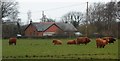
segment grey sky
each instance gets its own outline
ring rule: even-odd
[[[71,11],[75,11],[84,12],[86,11],[86,2],[88,1],[89,3],[89,5],[95,2],[103,2],[104,3],[109,2],[112,0],[17,0],[19,3],[19,10],[20,12],[19,16],[22,20],[22,22],[26,22],[27,20],[27,13],[30,9],[31,13],[32,17],[31,17],[34,23],[35,22],[39,22],[41,17],[42,17],[42,10],[45,10],[45,14],[48,18],[52,18],[57,20],[58,22],[60,19],[60,17],[67,13]]]

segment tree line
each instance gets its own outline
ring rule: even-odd
[[[88,12],[87,14],[89,15],[85,16],[87,15],[80,12],[70,12],[66,14],[62,17],[62,21],[68,23],[72,23],[81,33],[85,35],[87,33],[88,35],[89,36],[94,36],[94,34],[97,34],[103,36],[112,36],[117,37],[118,35],[118,28],[119,26],[117,20],[120,20],[119,17],[120,19],[120,10],[117,8],[120,7],[120,0],[118,3],[117,1],[117,5],[115,2],[101,3],[95,3],[89,6],[88,8]],[[86,31],[86,25],[87,27],[87,32]],[[86,22],[86,18],[88,18],[87,20]]]
[[[117,21],[115,20],[120,20],[120,9],[117,8],[120,7],[120,0],[119,2],[115,3],[117,2],[100,3],[96,3],[89,5],[88,10],[88,16],[86,16],[86,13],[72,11],[67,13],[61,17],[61,21],[65,23],[70,23],[74,25],[78,30],[79,31],[84,35],[86,34],[86,25],[87,27],[87,32],[88,36],[93,36],[91,35],[97,34],[105,36],[112,36],[117,37],[118,35],[118,28],[119,26]],[[0,20],[2,23],[2,35],[5,36],[15,36],[17,34],[23,34],[24,36],[24,30],[25,26],[20,25],[20,21],[21,21],[18,17],[19,11],[17,7],[18,7],[18,2],[14,1],[8,2],[2,2],[0,1],[1,6],[0,7],[1,11]],[[54,22],[56,21],[51,18],[47,18],[45,22]],[[7,18],[10,20],[5,20],[3,19]],[[87,21],[86,21],[86,19],[87,17]],[[87,22],[88,22],[89,23],[85,23]]]

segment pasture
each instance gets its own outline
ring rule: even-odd
[[[16,46],[12,45],[9,45],[8,43],[8,39],[3,39],[2,42],[2,55],[3,59],[12,59],[10,58],[15,59],[17,58],[22,59],[118,59],[118,40],[114,42],[116,43],[112,44],[109,44],[104,47],[106,48],[97,48],[96,45],[95,39],[91,39],[91,42],[86,45],[83,44],[79,45],[68,45],[66,44],[68,40],[72,40],[69,38],[63,39],[59,39],[62,40],[63,44],[61,45],[53,45],[52,43],[52,39],[33,39],[27,38],[29,39],[19,39],[17,40],[17,44]]]

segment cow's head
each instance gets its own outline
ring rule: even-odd
[[[109,40],[112,41],[116,41],[116,39],[112,37],[110,37]]]

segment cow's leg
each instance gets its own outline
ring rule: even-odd
[[[100,49],[102,46],[103,45],[99,45]]]
[[[9,44],[10,46],[10,41]]]
[[[12,45],[15,43],[11,42]]]
[[[99,45],[97,45],[97,48],[99,48]]]
[[[114,44],[114,41],[111,42]]]
[[[9,46],[10,45],[13,43],[9,42]]]
[[[98,49],[100,45],[97,43],[96,44]]]
[[[97,47],[98,49],[98,44]]]
[[[98,47],[101,48],[101,46]]]
[[[98,49],[98,45],[96,43],[96,45]]]
[[[56,45],[56,43],[53,44]]]
[[[105,46],[106,45],[103,45],[103,49]]]
[[[13,44],[16,45],[16,42]]]

